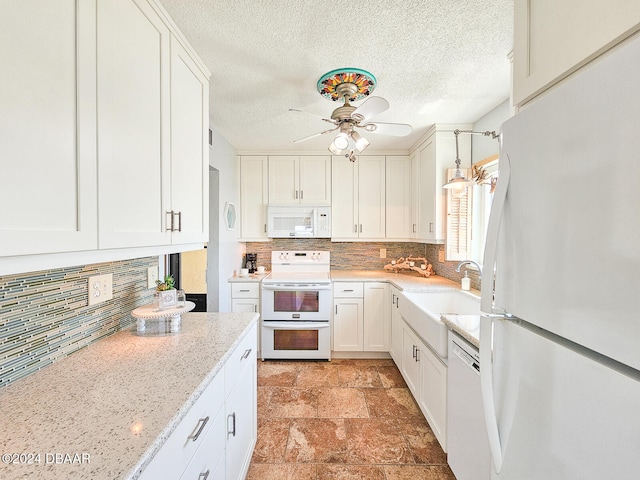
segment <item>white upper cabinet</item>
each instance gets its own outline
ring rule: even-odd
[[[96,115],[95,92],[96,85],[95,2],[69,0],[53,2],[31,1],[4,1],[0,18],[0,64],[2,68],[2,87],[0,91],[0,129],[2,136],[0,143],[0,190],[6,203],[0,211],[0,257],[97,249],[96,147]]]
[[[112,0],[98,2],[98,144],[100,248],[110,248],[165,245],[206,241],[208,234],[208,151],[206,142],[208,125],[208,79],[174,37],[156,10],[145,0]]]
[[[386,208],[385,212],[386,224],[386,238],[402,240],[412,237],[411,196],[411,162],[409,156],[386,156]]]
[[[350,162],[342,156],[333,156],[332,161],[332,239],[385,239],[385,156],[358,156],[357,162]]]
[[[606,2],[594,0],[516,0],[514,4],[513,102],[515,106],[520,106],[628,36],[640,28],[640,2],[627,0],[610,0]]]
[[[172,35],[171,42],[171,208],[179,224],[174,224],[173,243],[208,242],[209,165],[208,158],[208,113],[209,85],[207,76],[198,67],[193,59],[176,38]]]
[[[454,167],[456,155],[455,144],[455,136],[453,132],[456,128],[463,130],[471,130],[471,125],[436,125],[428,134],[426,138],[417,148],[414,167],[418,168],[411,173],[417,180],[412,206],[417,217],[417,240],[429,243],[444,243],[445,239],[446,223],[446,196],[442,186],[447,182],[445,169]],[[459,154],[463,166],[471,164],[471,144],[470,135],[459,135]]]
[[[239,161],[240,205],[240,236],[243,241],[267,241],[267,213],[268,191],[268,156],[240,156]]]
[[[109,248],[171,244],[171,232],[167,230],[165,212],[171,210],[170,77],[170,31],[159,16],[145,0],[111,0],[98,3],[98,129],[99,141],[98,160],[99,172],[100,248]]]
[[[269,156],[268,176],[269,180],[269,204],[278,205],[331,205],[331,160],[329,156]]]

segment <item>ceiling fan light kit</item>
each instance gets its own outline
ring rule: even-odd
[[[335,155],[343,154],[352,162],[356,160],[354,152],[360,153],[370,145],[369,141],[358,133],[355,129],[360,128],[367,132],[397,136],[405,136],[412,132],[412,126],[405,124],[370,122],[371,118],[389,108],[389,103],[383,98],[370,96],[377,84],[375,77],[370,73],[364,70],[355,68],[342,68],[325,73],[317,82],[317,90],[323,97],[333,101],[343,100],[343,105],[332,112],[330,119],[321,118],[325,121],[334,124],[334,128],[297,140],[293,143],[299,143],[324,134],[340,130],[329,147],[329,151]],[[349,102],[366,99],[359,107],[352,106]],[[305,113],[298,109],[290,109],[290,111]]]

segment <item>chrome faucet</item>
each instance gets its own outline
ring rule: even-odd
[[[462,260],[457,266],[455,271],[459,273],[462,266],[466,264],[471,264],[475,266],[475,267],[478,271],[480,277],[482,277],[482,270],[478,263],[472,260]]]

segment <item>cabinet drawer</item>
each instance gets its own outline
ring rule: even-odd
[[[181,480],[203,480],[204,477],[208,480],[213,480],[217,477],[214,473],[222,460],[224,464],[224,459],[226,436],[226,418],[224,409],[220,409],[212,425],[187,468],[182,475]],[[218,474],[217,478],[225,478]]]
[[[223,368],[216,376],[193,406],[189,410],[186,415],[180,422],[175,430],[169,437],[149,465],[142,473],[141,479],[174,478],[180,478],[197,450],[207,435],[219,413],[223,413],[225,372]]]
[[[232,298],[259,298],[260,283],[256,282],[254,283],[232,283]]]
[[[334,298],[356,298],[363,297],[363,282],[334,282],[333,287],[333,294]]]
[[[257,323],[251,329],[245,337],[241,341],[225,364],[225,390],[226,396],[228,396],[244,370],[249,365],[255,365],[257,358]]]

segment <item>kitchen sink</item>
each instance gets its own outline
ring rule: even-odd
[[[441,314],[480,315],[480,302],[479,298],[471,294],[455,290],[448,290],[439,292],[402,292],[398,306],[400,313],[404,319],[424,341],[430,345],[438,355],[444,358],[448,357],[448,349],[447,328],[440,318]]]

